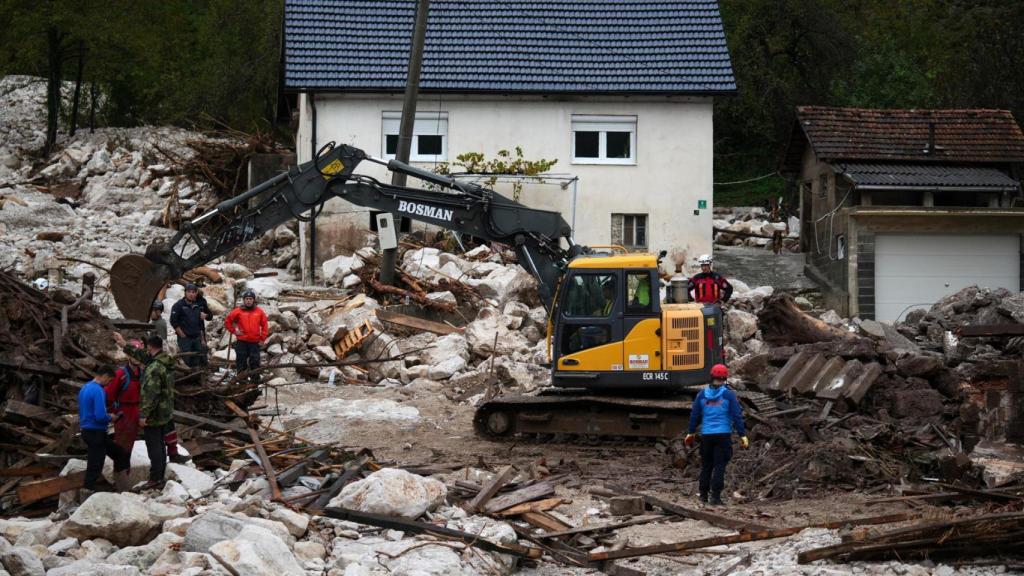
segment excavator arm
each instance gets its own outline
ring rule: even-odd
[[[559,213],[529,208],[490,189],[435,174],[398,161],[375,158],[356,148],[331,142],[320,149],[314,160],[295,167],[231,199],[222,202],[205,214],[184,223],[170,240],[148,246],[145,256],[127,255],[116,261],[111,271],[111,289],[118,307],[127,319],[147,320],[152,301],[164,285],[187,271],[207,263],[293,219],[305,220],[310,210],[318,210],[330,198],[339,197],[357,205],[414,219],[484,240],[509,244],[516,251],[520,264],[538,280],[540,296],[549,310],[561,275],[570,258],[587,250],[573,243],[569,226]],[[384,184],[368,176],[356,174],[355,169],[363,161],[373,162],[429,183],[442,191]]]

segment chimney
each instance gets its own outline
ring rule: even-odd
[[[925,148],[924,153],[929,155],[934,153],[936,149],[935,142],[935,125],[934,121],[929,121],[929,130],[927,147]]]

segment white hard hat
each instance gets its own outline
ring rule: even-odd
[[[711,265],[713,261],[712,256],[708,254],[704,254],[698,257],[698,263],[701,265]]]
[[[33,285],[39,290],[45,290],[49,287],[49,283],[47,279],[43,278],[38,278],[33,281]]]

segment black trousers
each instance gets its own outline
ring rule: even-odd
[[[699,480],[699,492],[703,495],[710,493],[714,497],[719,497],[724,487],[725,473],[726,466],[732,456],[732,434],[707,434],[702,436],[700,449],[702,464]]]
[[[87,448],[87,465],[84,483],[86,489],[95,490],[95,485],[101,476],[106,457],[109,456],[113,460],[115,473],[127,470],[130,466],[130,454],[114,442],[113,438],[107,435],[106,430],[90,430],[82,429],[81,434]]]
[[[236,341],[235,345],[236,361],[236,372],[240,373],[242,372],[260,367],[260,348],[258,343],[254,343],[241,341]]]
[[[166,426],[162,425],[160,426],[147,426],[143,428],[143,435],[147,450],[147,454],[150,460],[150,467],[149,480],[155,482],[163,482],[166,468],[167,453],[164,438]]]
[[[182,359],[187,366],[191,368],[198,368],[207,365],[208,361],[205,344],[201,335],[196,337],[178,337],[178,346],[180,354],[190,353],[182,358]]]

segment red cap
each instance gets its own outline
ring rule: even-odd
[[[727,379],[729,375],[728,368],[723,364],[715,364],[711,369],[711,377],[718,379]]]

